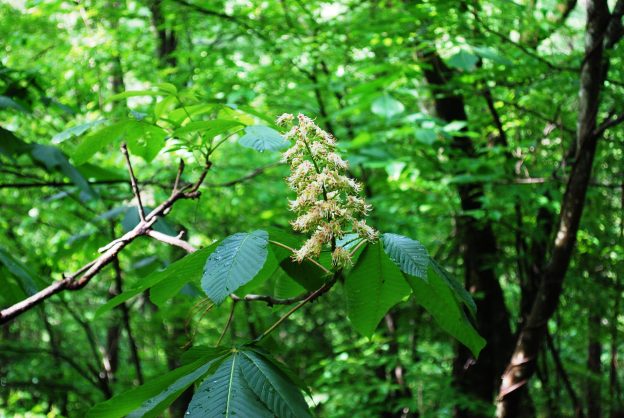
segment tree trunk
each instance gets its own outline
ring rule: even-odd
[[[489,221],[479,221],[470,216],[461,216],[458,220],[460,235],[460,246],[464,263],[465,285],[471,293],[481,295],[476,299],[477,309],[477,329],[487,342],[477,361],[467,348],[460,346],[454,364],[455,383],[461,392],[490,404],[492,402],[499,378],[512,347],[512,337],[509,314],[505,305],[502,291],[495,269],[498,250],[492,226]],[[447,67],[435,51],[430,51],[420,57],[425,64],[425,76],[434,93],[434,102],[437,116],[448,122],[457,121],[467,121],[463,97],[444,91],[453,75],[452,70]],[[477,182],[459,185],[462,212],[482,209],[481,200],[484,194],[483,185]],[[475,147],[470,138],[466,136],[456,136],[453,141],[452,148],[458,158],[477,158]],[[456,417],[484,417],[488,415],[484,412],[480,413],[459,407],[456,413]]]
[[[514,351],[503,375],[498,399],[497,416],[501,418],[521,417],[523,409],[519,393],[527,384],[535,370],[536,358],[546,333],[548,321],[555,312],[563,286],[563,281],[574,249],[599,136],[596,132],[596,121],[599,104],[599,96],[604,80],[603,44],[610,16],[606,0],[589,0],[587,4],[587,22],[585,58],[581,72],[580,101],[576,145],[576,160],[570,174],[563,199],[557,231],[549,261],[540,276],[540,281],[532,307],[524,325],[519,334]]]

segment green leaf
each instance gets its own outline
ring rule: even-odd
[[[262,268],[267,258],[268,232],[260,230],[249,233],[237,233],[225,239],[209,257],[205,266],[201,284],[204,291],[214,303],[219,304],[230,294],[246,283],[253,279]]]
[[[388,94],[384,94],[373,102],[371,108],[372,113],[389,119],[390,118],[403,112],[405,108],[403,104]]]
[[[85,137],[71,155],[72,159],[76,165],[80,165],[86,162],[96,153],[102,149],[107,145],[115,142],[120,139],[128,125],[128,121],[121,121],[106,127]]]
[[[264,152],[265,150],[272,151],[278,151],[288,147],[290,143],[278,132],[270,127],[258,125],[250,126],[245,129],[245,134],[239,139],[239,143],[244,147],[251,148],[260,152]]]
[[[155,85],[156,88],[161,91],[171,95],[175,95],[178,93],[177,89],[174,84],[168,83],[159,83]]]
[[[0,154],[3,154],[9,157],[16,157],[22,154],[27,152],[31,149],[31,145],[23,141],[19,138],[12,132],[1,127],[0,128]]]
[[[425,308],[437,322],[440,327],[471,350],[476,357],[487,342],[479,335],[465,314],[461,306],[458,302],[451,288],[443,279],[436,274],[430,274],[427,282],[412,276],[406,275],[406,279],[412,288],[416,302]]]
[[[111,299],[105,304],[96,310],[95,316],[97,317],[109,311],[124,302],[142,293],[146,290],[166,281],[170,282],[157,292],[158,296],[152,295],[157,301],[162,303],[172,295],[170,294],[177,292],[174,289],[178,286],[181,288],[185,283],[201,276],[202,268],[205,264],[208,257],[215,249],[219,243],[215,243],[205,248],[201,249],[178,260],[168,266],[163,270],[152,273],[148,276],[142,279],[137,287],[127,290]]]
[[[249,351],[245,350],[240,352],[240,366],[244,379],[255,394],[269,409],[276,416],[283,418],[301,418],[310,417],[307,404],[299,389],[285,374],[272,363],[265,360],[263,355],[253,351]]]
[[[209,139],[226,132],[235,127],[244,126],[241,122],[223,119],[216,119],[214,120],[189,122],[184,126],[175,130],[173,135],[178,137],[185,134],[195,132],[201,132],[204,139]]]
[[[415,129],[415,138],[420,142],[427,145],[432,145],[437,139],[437,134],[435,130],[431,129],[430,129],[419,128]]]
[[[242,375],[240,364],[241,356],[240,352],[236,351],[220,365],[214,375],[210,376],[199,386],[190,403],[185,417],[192,418],[227,418],[234,417],[238,418],[247,417],[273,418],[274,416],[258,398],[245,381]]]
[[[441,266],[434,260],[430,257],[430,263],[433,272],[446,282],[448,286],[452,289],[459,301],[460,301],[466,306],[473,317],[475,317],[477,308],[475,303],[472,297],[468,291],[453,277]]]
[[[424,280],[427,280],[427,270],[430,259],[426,249],[420,242],[401,235],[390,233],[384,233],[381,238],[383,242],[385,251],[388,255],[401,270],[410,275],[418,277]]]
[[[135,120],[130,120],[127,124],[124,136],[131,154],[138,156],[150,163],[158,154],[165,144],[165,139],[168,135],[166,131],[158,126]]]
[[[400,270],[388,257],[382,248],[382,244],[378,242],[367,246],[350,274],[346,277],[345,282],[349,318],[354,328],[365,336],[370,337],[387,311],[410,293],[410,287],[406,282]]]
[[[92,198],[96,196],[96,194],[88,182],[76,168],[69,161],[65,154],[57,148],[49,145],[36,144],[32,146],[31,153],[33,160],[40,162],[49,170],[59,171],[70,179],[74,184],[80,188],[87,198]]]
[[[39,286],[37,284],[37,280],[32,272],[22,263],[16,259],[7,251],[4,248],[0,247],[0,261],[7,269],[7,270],[17,278],[19,286],[25,294],[29,296],[34,294],[39,290]]]
[[[326,273],[315,264],[307,260],[303,260],[301,263],[297,262],[292,259],[292,252],[274,244],[273,243],[272,248],[283,271],[293,280],[301,286],[310,291],[315,290],[322,286],[325,282]]]
[[[174,267],[173,264],[168,267],[173,269],[166,278],[151,287],[150,292],[150,300],[158,306],[163,307],[165,303],[179,293],[182,288],[189,282],[199,281],[202,276],[202,270],[208,257],[218,246],[220,242],[216,242],[203,249],[195,252],[186,256],[174,264],[180,262],[180,264]],[[201,251],[201,255],[194,256]],[[185,262],[181,263],[183,259]]]
[[[77,137],[82,135],[88,130],[94,127],[98,126],[107,121],[106,119],[101,119],[74,126],[63,131],[53,136],[52,141],[53,144],[58,144],[63,142],[73,137]]]
[[[28,113],[28,109],[26,109],[26,108],[9,97],[2,95],[0,95],[0,109],[4,108],[8,108],[12,109],[17,110],[24,113]]]
[[[189,364],[176,369],[157,378],[151,379],[144,385],[123,393],[93,407],[87,414],[87,418],[152,417],[158,416],[189,387],[196,381],[213,371],[225,353],[221,352],[214,352],[209,356],[205,356]]]
[[[461,49],[460,51],[452,56],[448,60],[448,66],[466,71],[474,69],[478,61],[478,57],[465,49]]]

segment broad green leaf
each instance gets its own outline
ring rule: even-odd
[[[310,417],[307,404],[299,389],[285,374],[272,363],[265,360],[263,356],[253,351],[244,350],[240,352],[240,367],[244,378],[248,385],[256,395],[269,409],[276,416],[283,418],[301,418]]]
[[[434,260],[430,257],[430,263],[433,272],[446,282],[448,286],[452,289],[458,299],[466,306],[473,317],[475,317],[477,308],[475,303],[472,297],[468,291],[453,277],[441,266]]]
[[[450,286],[440,277],[436,274],[429,274],[428,282],[408,275],[405,277],[412,288],[416,302],[425,308],[437,322],[439,326],[471,350],[476,357],[487,342],[480,336],[464,313],[462,307],[456,298]]]
[[[260,152],[264,152],[265,150],[272,151],[279,151],[289,146],[289,142],[285,139],[284,139],[280,133],[270,127],[258,125],[250,126],[245,129],[245,134],[239,139],[239,143],[244,147],[251,148]]]
[[[466,71],[474,69],[478,61],[478,57],[472,53],[462,48],[460,51],[449,58],[447,62],[449,66]]]
[[[3,154],[9,157],[16,157],[30,150],[32,146],[18,138],[14,133],[1,127],[0,128],[0,154]]]
[[[166,280],[172,280],[171,288],[168,284],[165,288],[159,290],[157,298],[159,302],[164,302],[170,294],[172,288],[176,287],[181,280],[185,282],[193,280],[193,277],[199,277],[206,260],[216,247],[217,242],[205,248],[201,249],[178,260],[168,266],[163,270],[155,272],[142,279],[137,287],[127,290],[111,299],[108,302],[97,309],[95,315],[97,317],[109,311],[124,302],[142,293],[146,290]]]
[[[284,269],[280,268],[280,270],[276,273],[273,291],[274,295],[279,298],[289,298],[294,297],[303,293],[307,290],[302,286],[289,275]]]
[[[101,119],[74,126],[61,132],[57,134],[52,137],[52,143],[57,144],[61,143],[73,137],[77,137],[82,135],[88,130],[94,127],[98,126],[107,121],[106,119]]]
[[[386,118],[390,118],[403,112],[405,108],[403,104],[388,94],[384,94],[384,95],[376,99],[372,104],[371,109],[372,113]]]
[[[420,142],[427,145],[432,145],[437,139],[437,134],[435,130],[431,129],[430,129],[419,128],[415,129],[415,138]]]
[[[231,120],[219,119],[214,120],[189,122],[184,126],[175,130],[173,134],[175,136],[180,136],[188,133],[197,132],[201,132],[204,139],[209,139],[226,132],[235,127],[244,126],[241,122]]]
[[[244,380],[240,367],[241,353],[236,350],[228,359],[223,362],[212,376],[207,377],[194,394],[185,416],[189,418],[229,418],[233,417],[240,418],[244,417],[273,418],[274,416],[260,400]]]
[[[273,243],[271,246],[282,269],[289,277],[301,286],[310,291],[315,290],[322,286],[325,282],[325,278],[326,274],[323,270],[313,263],[307,260],[302,261],[301,263],[297,262],[292,259],[292,252]]]
[[[150,379],[146,384],[123,393],[93,407],[87,414],[87,418],[152,417],[158,416],[185,390],[195,382],[211,372],[221,359],[225,352],[213,352],[210,356],[205,356],[195,361],[156,378]]]
[[[384,233],[381,238],[383,242],[385,251],[388,255],[402,271],[410,275],[418,277],[424,280],[427,280],[427,270],[429,262],[429,256],[423,245],[417,241],[401,235],[390,233]]]
[[[381,242],[367,245],[352,271],[346,276],[345,283],[349,317],[354,328],[363,335],[370,337],[381,320],[388,310],[410,294],[410,287],[406,282],[400,270],[384,252]]]
[[[127,143],[130,153],[133,155],[139,156],[150,163],[158,154],[165,144],[165,139],[168,135],[166,131],[158,126],[148,123],[135,120],[130,120],[127,124],[123,137]]]
[[[2,95],[0,95],[0,109],[4,108],[8,108],[12,109],[17,110],[24,113],[28,113],[28,109],[27,109],[23,106],[12,99],[6,96]]]
[[[268,279],[275,277],[281,270],[281,268],[277,261],[274,250],[269,246],[267,246],[267,258],[262,268],[251,281],[248,282],[237,290],[239,296],[243,296],[247,294],[255,293],[264,294],[271,292],[272,287]]]
[[[86,162],[96,153],[109,144],[114,143],[122,137],[128,125],[128,121],[121,121],[106,127],[83,138],[82,142],[78,146],[71,155],[72,159],[76,165],[80,165]]]
[[[49,170],[59,171],[70,179],[74,184],[80,188],[87,198],[92,198],[97,195],[88,182],[82,175],[69,161],[65,154],[56,147],[49,145],[36,144],[32,146],[31,153],[33,160],[40,162]]]
[[[237,233],[225,239],[208,258],[205,266],[201,284],[204,291],[214,303],[219,304],[230,294],[246,283],[253,279],[262,268],[267,258],[268,232],[257,230],[250,233]]]
[[[176,86],[170,83],[159,83],[155,85],[156,88],[161,91],[171,95],[176,95],[178,92]]]
[[[19,286],[25,294],[29,296],[35,293],[39,290],[38,281],[28,267],[16,259],[7,251],[4,248],[0,247],[0,262],[5,266],[7,270],[17,278]]]
[[[217,247],[219,243],[218,241],[203,249],[195,252],[186,256],[177,262],[172,264],[168,268],[173,268],[168,277],[151,287],[150,292],[150,300],[158,306],[161,307],[169,300],[179,293],[186,283],[200,281],[202,274],[202,270],[208,257]],[[201,255],[194,256],[201,251]],[[172,267],[179,262],[179,265]],[[183,264],[181,260],[185,260]]]

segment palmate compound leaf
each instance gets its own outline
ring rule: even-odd
[[[87,414],[88,418],[155,417],[160,415],[163,411],[191,385],[216,369],[227,354],[228,350],[213,350],[195,361],[156,378],[150,380],[142,386],[120,394],[108,400],[93,407]]]
[[[201,283],[202,288],[208,297],[216,304],[222,303],[229,295],[254,278],[266,262],[268,254],[268,232],[261,230],[257,230],[250,233],[237,233],[226,238],[209,257],[206,263]]]
[[[444,330],[471,350],[476,357],[484,346],[486,342],[477,332],[470,321],[465,314],[461,303],[456,296],[453,288],[436,272],[431,269],[427,282],[413,276],[405,275],[408,282],[412,288],[416,302],[425,308],[438,324]]]
[[[426,249],[420,242],[401,235],[390,233],[384,233],[381,238],[385,251],[398,267],[406,274],[427,280],[427,271],[430,259]]]
[[[189,406],[186,416],[208,418],[217,417],[221,418],[238,417],[253,418],[257,417],[304,418],[311,416],[304,398],[296,383],[269,358],[253,349],[249,348],[245,348],[238,350],[233,350],[229,358],[222,363],[213,375],[207,377],[197,390]]]
[[[356,330],[365,336],[370,337],[385,314],[392,307],[410,294],[410,287],[404,278],[400,270],[384,252],[381,241],[367,246],[353,269],[345,280],[349,319]]]
[[[185,416],[189,418],[226,418],[235,417],[240,418],[245,417],[273,418],[274,416],[260,400],[244,380],[240,367],[241,353],[236,351],[222,363],[213,375],[209,376],[199,387],[192,398]]]

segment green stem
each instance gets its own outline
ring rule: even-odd
[[[217,348],[221,343],[224,337],[232,322],[237,302],[238,301],[232,300],[232,304],[229,316],[225,326],[216,344]]]
[[[337,281],[340,275],[340,271],[334,273],[334,276],[327,282],[296,305],[290,309],[283,315],[272,325],[259,336],[255,341],[259,342],[266,337],[272,332],[290,316],[302,307],[307,303],[315,299],[330,290],[334,285]]]

